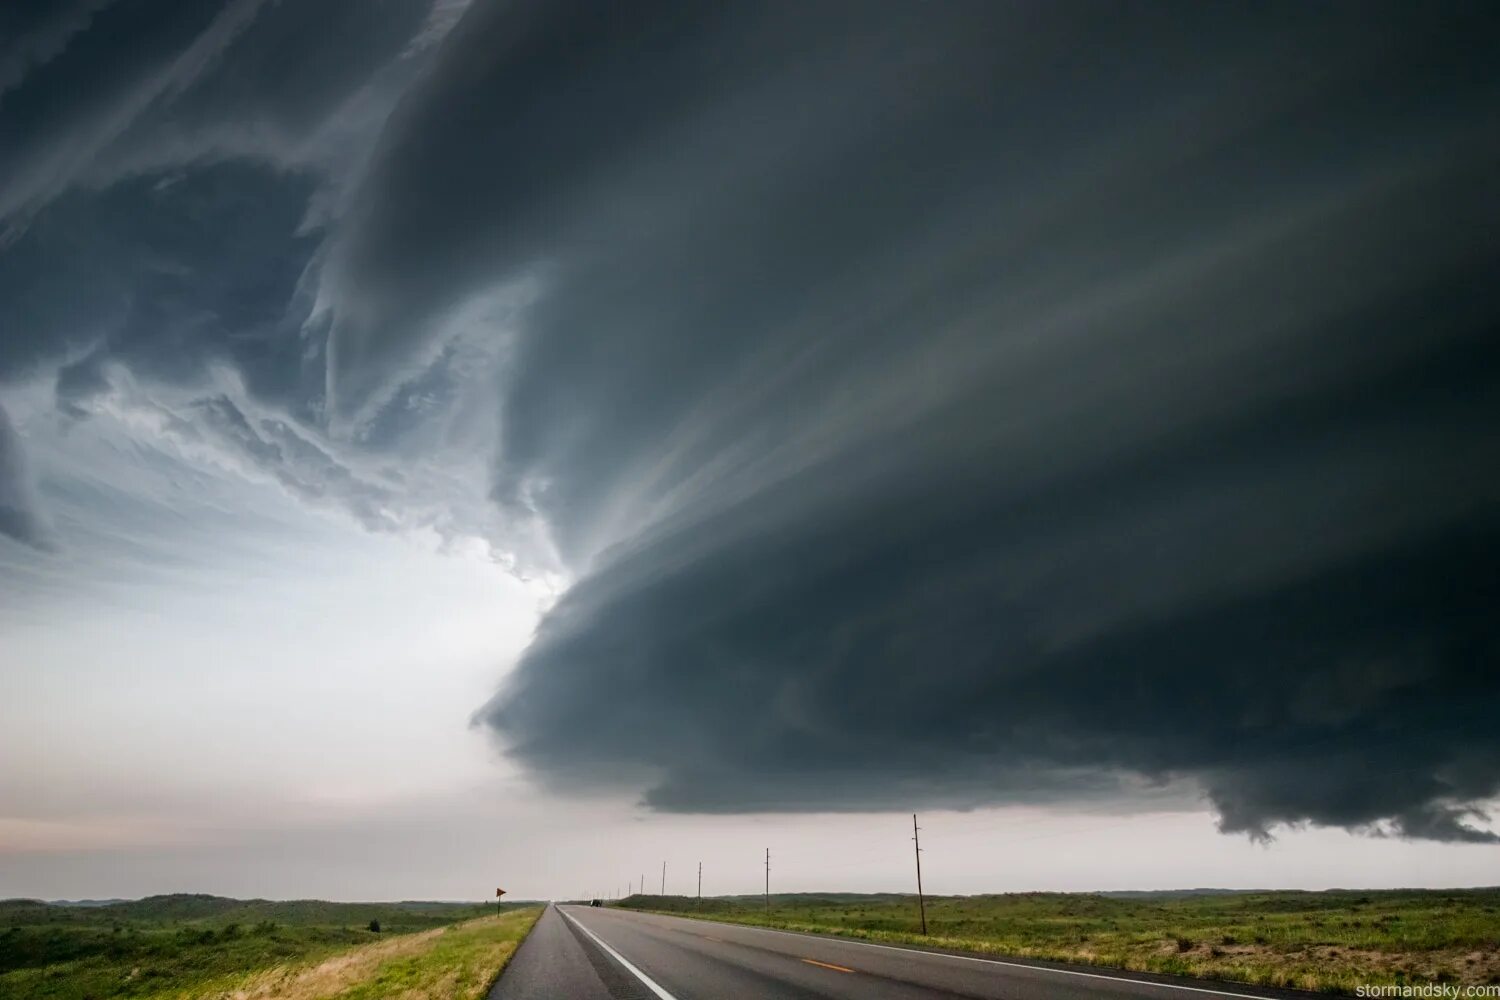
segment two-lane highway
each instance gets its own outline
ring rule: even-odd
[[[1005,1000],[1212,1000],[1216,997],[1252,1000],[1311,996],[1291,991],[986,958],[605,908],[553,906],[546,911],[490,994],[490,1000],[635,1000],[705,1000],[709,998],[858,998],[862,1000],[929,1000],[953,997]]]

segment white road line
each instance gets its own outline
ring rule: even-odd
[[[1045,966],[929,951],[921,948],[884,945],[856,939],[795,932],[746,924],[720,924],[720,925],[785,935],[910,954],[914,953],[940,958],[994,965],[1040,972],[1112,981],[1142,986],[1199,993],[1250,1000],[1275,1000],[1265,995],[1248,994],[1127,977],[1055,968]],[[679,921],[693,918],[673,917]],[[665,914],[651,914],[659,916],[669,916]]]
[[[586,934],[598,945],[636,977],[661,1000],[677,1000],[672,995],[653,980],[590,930],[565,911],[559,907],[558,911],[567,919]]]

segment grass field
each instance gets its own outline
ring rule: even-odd
[[[317,901],[245,901],[181,894],[100,906],[57,906],[22,900],[0,901],[0,1000],[70,1000],[230,998],[237,1000],[338,997],[351,999],[406,994],[412,997],[453,998],[479,996],[540,912],[514,903],[502,917],[491,907],[445,903],[346,904]]]
[[[928,936],[919,934],[916,896],[833,894],[772,895],[768,912],[763,896],[699,899],[634,895],[614,905],[751,924],[957,949],[1350,994],[1359,984],[1500,983],[1500,888],[1450,891],[1361,891],[1107,895],[1035,893],[927,899]]]

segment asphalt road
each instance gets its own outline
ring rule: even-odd
[[[1020,961],[1006,961],[605,908],[549,906],[490,993],[490,1000],[636,1000],[706,1000],[710,998],[857,998],[861,1000],[925,1000],[957,997],[1002,1000],[1211,1000],[1219,998],[1309,998],[1309,993]]]

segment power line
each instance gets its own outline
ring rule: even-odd
[[[916,869],[919,904],[919,909],[921,917],[921,933],[926,936],[927,930],[925,918],[925,902],[922,889],[920,858],[921,850],[919,842],[919,828],[917,824],[917,815],[913,813],[913,838],[916,863]]]

